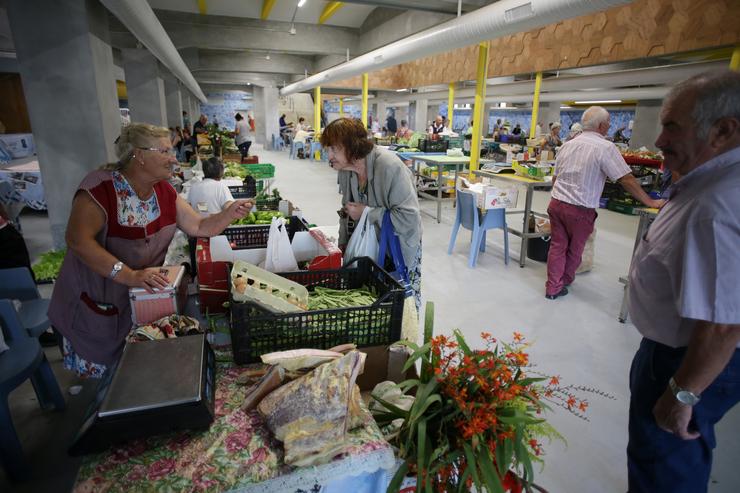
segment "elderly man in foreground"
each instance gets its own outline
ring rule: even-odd
[[[630,493],[706,492],[715,444],[714,426],[740,399],[740,291],[737,283],[740,276],[740,73],[720,72],[700,75],[679,84],[666,97],[661,114],[662,131],[655,144],[664,152],[665,166],[683,177],[668,189],[668,201],[637,248],[630,269],[630,313],[636,327],[644,337],[632,363],[630,378],[629,442],[627,450]]]
[[[617,181],[634,197],[649,207],[660,207],[664,202],[653,200],[644,192],[614,144],[605,138],[610,128],[610,115],[603,107],[593,106],[585,111],[582,118],[583,133],[564,144],[558,154],[553,182],[552,198],[548,208],[552,233],[547,265],[546,298],[554,299],[568,294],[567,286],[573,282],[587,239],[593,230],[600,198],[607,178]]]

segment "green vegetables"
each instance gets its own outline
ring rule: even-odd
[[[242,167],[239,163],[233,162],[224,162],[224,178],[236,178],[242,181],[248,176],[250,175],[246,168]]]
[[[271,224],[273,217],[277,217],[281,218],[285,216],[281,213],[276,211],[259,211],[255,212],[252,212],[243,218],[235,220],[230,224],[235,225],[267,225]]]
[[[316,287],[313,291],[309,293],[308,311],[339,308],[346,308],[371,305],[377,300],[376,296],[366,288],[344,290],[340,290],[322,287]]]
[[[31,267],[37,280],[52,280],[57,278],[64,258],[66,253],[66,249],[58,251],[50,251],[41,255],[39,261]]]

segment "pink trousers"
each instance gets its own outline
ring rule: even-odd
[[[593,209],[574,205],[552,198],[547,210],[551,226],[551,239],[547,264],[547,281],[545,286],[547,295],[554,295],[560,292],[564,286],[570,285],[575,277],[575,273],[581,262],[581,259],[586,242],[593,230],[597,212]]]

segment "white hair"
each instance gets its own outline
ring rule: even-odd
[[[157,140],[161,138],[169,138],[169,129],[145,123],[132,123],[122,127],[120,136],[115,140],[115,150],[118,161],[114,163],[110,163],[103,165],[102,169],[113,170],[124,170],[133,157],[137,147],[149,147],[157,145]]]
[[[609,114],[607,110],[599,106],[591,106],[582,114],[581,123],[583,127],[583,130],[593,131],[597,131],[600,125],[609,121]]]
[[[693,109],[691,115],[696,124],[696,132],[698,137],[702,139],[707,138],[711,128],[719,119],[728,117],[740,120],[740,73],[727,70],[720,70],[703,73],[690,78],[674,86],[665,98],[664,106],[678,98],[684,96],[687,91],[693,91],[695,96]]]

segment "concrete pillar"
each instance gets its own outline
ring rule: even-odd
[[[538,118],[538,123],[542,124],[543,131],[546,135],[549,131],[548,126],[551,122],[560,122],[560,102],[551,102],[549,103],[540,103],[540,106]],[[566,134],[568,129],[561,129],[561,135]]]
[[[424,99],[418,99],[416,103],[414,114],[414,125],[413,129],[420,132],[425,132],[428,121],[428,100]]]
[[[169,76],[164,79],[167,119],[167,126],[170,127],[182,126],[182,114],[183,108],[180,87],[178,80],[173,76]]]
[[[120,131],[120,123],[112,51],[109,38],[108,12],[99,2],[92,0],[41,0],[34,2],[23,0],[11,0],[6,3],[30,119],[45,191],[54,248],[62,248],[72,200],[79,183],[87,173],[105,163],[115,161],[114,142]]]
[[[658,151],[655,146],[655,142],[661,130],[660,117],[660,111],[662,102],[659,100],[648,100],[644,101],[639,101],[636,106],[635,112],[635,116],[630,143],[630,147],[636,149],[644,146],[653,151]]]
[[[376,104],[376,111],[377,111],[376,115],[380,124],[381,128],[386,126],[387,112],[387,106],[386,102],[382,101],[378,101]]]
[[[263,145],[267,149],[271,149],[272,139],[272,135],[279,135],[279,119],[278,108],[279,90],[274,87],[267,87],[253,86],[254,108],[255,123],[256,127],[255,136],[256,142]]]
[[[122,49],[123,54],[129,105],[132,122],[142,122],[167,127],[167,116],[164,83],[160,73],[157,59],[147,49]]]

